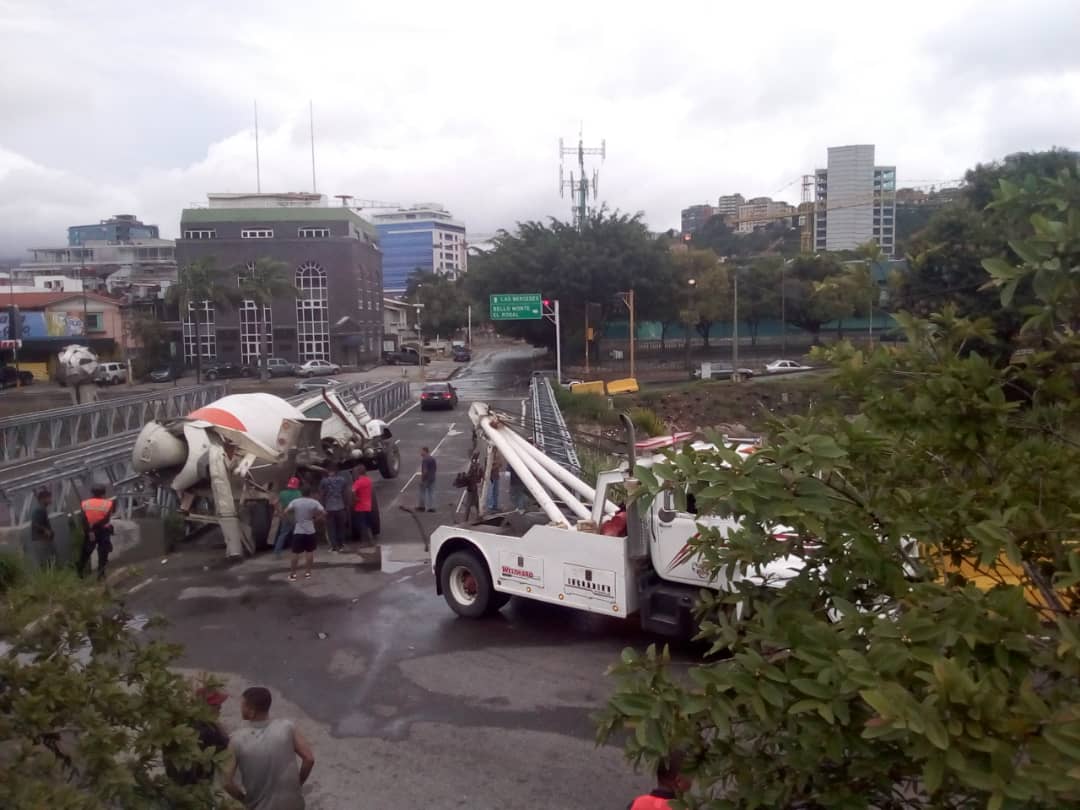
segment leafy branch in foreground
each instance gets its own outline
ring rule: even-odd
[[[1080,803],[1080,507],[1080,394],[1076,370],[1080,357],[1080,181],[1075,170],[1000,191],[997,204],[1008,221],[1031,223],[1034,232],[1010,244],[1020,262],[988,261],[994,285],[1029,288],[1037,304],[1027,307],[1026,349],[1004,366],[970,350],[993,340],[988,321],[961,319],[950,307],[930,319],[903,318],[909,344],[865,353],[843,344],[829,351],[836,399],[806,416],[774,422],[767,445],[747,459],[723,450],[686,453],[641,476],[647,497],[664,488],[687,488],[695,494],[701,529],[694,549],[713,571],[728,575],[794,556],[804,564],[778,589],[739,584],[731,593],[703,593],[699,605],[702,639],[711,646],[706,660],[677,673],[664,652],[626,653],[614,670],[617,688],[600,720],[600,738],[627,729],[630,759],[653,762],[675,747],[690,752],[697,785],[686,806],[710,808],[1059,808]],[[725,538],[709,526],[709,516],[740,515],[743,528]]]

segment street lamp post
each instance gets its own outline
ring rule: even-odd
[[[693,294],[696,284],[696,279],[690,278],[687,282],[687,298],[686,317],[684,325],[684,329],[686,330],[684,339],[685,343],[685,363],[688,372],[692,370],[691,359],[691,336],[690,332],[691,326],[690,318],[691,314],[691,307],[693,299]]]
[[[739,269],[737,266],[733,268],[733,291],[732,360],[732,381],[737,380],[739,376],[739,342],[738,325],[739,321],[738,302],[738,285]]]
[[[629,347],[630,377],[636,377],[635,352],[636,337],[635,330],[635,293],[633,289],[617,294],[629,311]]]

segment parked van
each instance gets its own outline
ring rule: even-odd
[[[95,376],[95,381],[100,385],[110,385],[124,383],[127,379],[127,367],[125,363],[119,362],[105,362],[99,364]]]

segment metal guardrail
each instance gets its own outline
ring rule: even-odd
[[[0,419],[0,464],[6,464],[92,443],[121,434],[138,430],[148,421],[180,416],[227,394],[227,386],[222,382],[202,386],[165,389],[137,395],[26,414]]]
[[[533,373],[530,389],[531,419],[534,444],[539,449],[569,471],[576,475],[581,475],[581,467],[574,442],[560,409],[549,379],[541,373]]]
[[[27,521],[34,506],[34,493],[40,488],[49,488],[53,495],[53,509],[58,512],[77,509],[80,501],[87,496],[93,483],[108,484],[119,498],[118,512],[124,517],[130,517],[133,501],[151,494],[143,490],[141,476],[136,475],[132,467],[132,451],[137,431],[147,422],[155,418],[167,419],[181,416],[205,403],[200,402],[182,413],[158,417],[150,416],[132,431],[96,441],[69,451],[0,467],[0,523],[15,526]],[[335,386],[335,391],[346,398],[353,397],[363,403],[372,417],[387,419],[399,412],[412,401],[408,382],[371,383],[363,380]],[[309,393],[288,398],[293,405],[313,396]]]

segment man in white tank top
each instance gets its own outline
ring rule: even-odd
[[[300,790],[314,767],[314,757],[308,742],[289,719],[269,719],[271,693],[264,687],[250,687],[242,694],[241,713],[247,725],[232,735],[228,746],[234,757],[226,778],[226,791],[252,810],[304,810],[306,804]],[[235,782],[238,770],[242,787]]]

